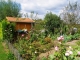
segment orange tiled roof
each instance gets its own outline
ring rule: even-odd
[[[29,23],[33,23],[35,22],[31,19],[27,18],[20,18],[10,17],[6,17],[6,19],[10,22],[22,22]]]

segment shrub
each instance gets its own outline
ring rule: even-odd
[[[52,39],[49,37],[47,37],[43,40],[47,43],[50,43]]]
[[[77,33],[73,35],[64,35],[64,42],[66,42],[79,39],[80,38],[80,34]]]
[[[72,35],[67,35],[69,36],[65,35],[64,36],[64,42],[66,42],[71,41],[72,37]]]
[[[5,20],[3,20],[2,22],[2,26],[3,30],[2,28],[3,36],[4,41],[5,40],[9,40],[7,41],[12,42],[14,38],[15,33],[14,35],[15,29],[15,24],[14,23],[10,23]]]
[[[49,43],[45,45],[46,51],[49,51],[53,46],[53,44]]]
[[[31,44],[36,48],[41,46],[40,42],[36,42],[36,41]]]
[[[37,36],[37,34],[33,32],[31,33],[29,34],[31,34],[30,39],[31,44],[32,42],[38,39]]]
[[[76,40],[80,38],[80,34],[77,33],[77,34],[72,35],[72,39],[76,39]]]
[[[2,30],[3,36],[3,40],[6,39],[6,34],[7,22],[8,21],[4,20],[2,22]]]

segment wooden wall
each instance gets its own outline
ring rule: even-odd
[[[23,29],[25,28],[26,29],[29,31],[31,30],[31,23],[24,23],[20,22],[22,23],[18,22],[16,24],[16,30]]]

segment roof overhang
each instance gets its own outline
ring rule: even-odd
[[[27,18],[22,18],[10,17],[6,17],[7,21],[12,22],[18,22],[29,23],[34,23],[36,21],[31,20],[33,19]]]

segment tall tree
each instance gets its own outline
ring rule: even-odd
[[[45,28],[49,31],[53,33],[54,33],[54,29],[60,27],[61,21],[60,22],[60,17],[56,16],[58,15],[52,14],[52,12],[48,13],[47,13],[44,19],[45,21],[45,26],[46,24]]]
[[[69,24],[76,24],[80,23],[80,6],[77,2],[73,3],[68,2],[70,3],[64,8],[62,13],[60,15],[63,21]]]
[[[6,16],[15,17],[20,17],[21,16],[19,12],[20,12],[21,8],[20,4],[12,1],[10,0],[5,1],[7,0],[1,0],[0,3],[0,20],[6,19],[5,18]]]

